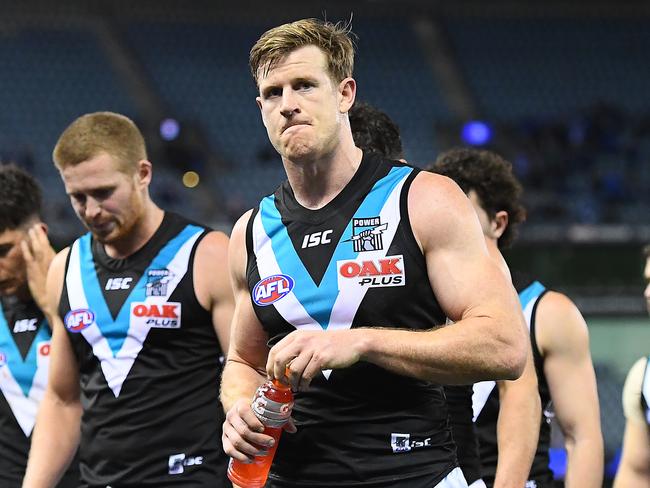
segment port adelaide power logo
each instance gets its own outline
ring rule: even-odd
[[[354,251],[356,252],[375,251],[383,249],[382,233],[387,229],[388,223],[381,224],[380,217],[373,217],[369,218],[352,218],[352,237],[344,242],[352,242]]]

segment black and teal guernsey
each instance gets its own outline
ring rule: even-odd
[[[444,389],[448,405],[450,422],[454,441],[456,444],[458,461],[468,485],[470,485],[481,478],[482,471],[476,427],[473,421],[473,408],[472,401],[473,385],[446,385]]]
[[[66,265],[65,282],[60,305],[60,312],[78,363],[83,413],[81,422],[80,467],[82,480],[87,486],[138,487],[227,487],[225,475],[227,460],[221,445],[221,426],[224,419],[218,394],[221,369],[221,351],[209,312],[200,305],[194,291],[193,264],[196,247],[209,230],[172,213],[166,213],[161,225],[144,247],[125,259],[114,259],[108,256],[100,243],[87,233],[72,244]],[[224,269],[227,263],[213,263],[215,270]]]
[[[419,170],[409,166],[366,154],[353,178],[330,203],[318,210],[308,210],[298,203],[287,181],[272,195],[264,198],[252,214],[247,227],[247,279],[255,312],[271,341],[295,330],[342,330],[361,327],[387,327],[422,331],[444,324],[445,317],[429,284],[425,261],[411,229],[407,208],[408,190]],[[296,434],[282,436],[271,471],[269,487],[432,487],[457,465],[454,446],[448,425],[446,406],[441,386],[398,375],[365,361],[345,369],[327,370],[313,380],[308,390],[296,394],[293,414],[298,430]]]
[[[548,290],[542,284],[529,278],[523,274],[514,272],[513,277],[513,284],[518,293],[526,322],[530,332],[534,363],[538,381],[538,386],[542,407],[542,414],[538,444],[531,468],[529,479],[536,486],[541,488],[554,486],[553,474],[549,467],[550,429],[550,424],[553,413],[550,392],[544,373],[544,360],[537,346],[535,331],[535,318],[539,301]],[[491,381],[475,383],[473,399],[474,417],[479,437],[480,455],[483,470],[482,477],[489,487],[493,486],[498,457],[496,429],[499,409],[499,397],[495,382]]]
[[[646,421],[650,426],[650,355],[647,359],[642,383],[641,392],[641,402],[642,412],[644,413]]]
[[[50,349],[51,330],[41,311],[33,300],[24,301],[15,296],[2,296],[0,300],[0,485],[4,488],[20,488],[24,476],[37,410],[44,393],[47,384]],[[79,483],[77,466],[74,462],[58,486],[68,488],[77,487]]]

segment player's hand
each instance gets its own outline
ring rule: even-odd
[[[227,413],[223,426],[222,441],[224,450],[227,455],[239,461],[247,463],[253,462],[255,456],[266,454],[269,448],[273,445],[274,439],[270,436],[263,434],[264,426],[254,414],[249,401],[240,398]],[[291,433],[297,431],[291,419],[283,428]]]
[[[290,385],[294,391],[305,390],[314,378],[324,370],[345,368],[354,364],[360,360],[361,356],[363,337],[360,330],[337,330],[333,331],[295,331],[289,334],[270,349],[266,367],[268,376],[272,379],[277,379]],[[288,367],[289,377],[284,373]]]
[[[45,230],[42,224],[36,224],[28,230],[26,237],[21,243],[21,248],[25,262],[28,285],[32,296],[35,302],[42,311],[46,312],[48,305],[46,289],[46,280],[49,267],[55,255],[55,252],[50,243]]]

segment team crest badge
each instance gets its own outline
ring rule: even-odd
[[[146,296],[167,296],[167,286],[173,277],[173,273],[167,269],[152,269],[147,272]]]
[[[383,249],[383,243],[382,234],[389,227],[387,223],[381,224],[380,216],[370,218],[353,218],[352,223],[352,237],[342,242],[352,242],[354,251],[356,252],[371,251],[375,251]]]

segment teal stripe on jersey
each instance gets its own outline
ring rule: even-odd
[[[91,237],[89,233],[79,238],[79,253],[81,277],[89,308],[95,315],[95,321],[103,336],[108,342],[114,357],[121,348],[127,336],[130,324],[131,303],[145,301],[145,294],[147,275],[150,270],[165,269],[175,256],[183,244],[192,236],[203,229],[193,225],[187,225],[177,236],[172,239],[161,249],[135,285],[120,309],[116,318],[112,316],[104,298],[95,267],[91,247]]]
[[[546,289],[540,282],[536,281],[530,285],[526,288],[519,292],[519,297],[522,309],[525,309],[528,304],[533,300],[540,296]]]
[[[6,364],[0,367],[8,367],[12,375],[21,388],[26,398],[29,395],[37,368],[37,344],[50,340],[51,336],[50,330],[45,319],[40,322],[38,331],[34,338],[27,355],[24,360],[11,334],[10,327],[5,318],[0,305],[0,352],[5,355]]]
[[[271,195],[263,199],[260,205],[261,221],[265,232],[270,239],[274,255],[282,273],[294,279],[293,293],[308,313],[323,329],[327,329],[334,304],[338,295],[337,261],[355,259],[359,253],[354,251],[352,243],[348,242],[352,236],[352,219],[343,232],[319,286],[314,282],[295,250],[275,204],[275,196]],[[404,166],[402,167],[393,167],[385,177],[377,181],[357,210],[352,218],[369,218],[378,216],[392,191],[412,172],[412,168]],[[389,246],[390,242],[383,245]]]

